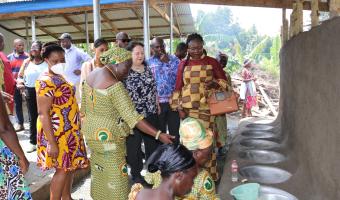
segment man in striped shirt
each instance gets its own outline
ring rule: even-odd
[[[24,41],[20,39],[15,39],[14,42],[14,49],[13,53],[9,54],[7,57],[10,62],[11,67],[13,76],[15,80],[17,79],[20,68],[24,60],[28,58],[30,56],[25,52],[24,51]],[[15,108],[17,123],[15,126],[15,130],[18,131],[24,130],[24,125],[23,127],[24,120],[22,108],[22,98],[21,93],[19,89],[15,88],[14,96]]]

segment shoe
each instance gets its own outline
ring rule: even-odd
[[[32,153],[32,152],[36,151],[36,145],[30,144],[30,145],[26,150],[27,153]]]
[[[23,131],[25,129],[23,125],[24,124],[16,124],[15,127],[14,127],[16,132]]]

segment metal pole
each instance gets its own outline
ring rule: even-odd
[[[31,16],[31,27],[32,37],[32,41],[36,41],[36,28],[35,25],[36,27],[35,20],[35,16]]]
[[[26,36],[25,34],[26,38],[25,37],[26,41],[26,51],[28,52],[30,48],[29,45],[30,47],[29,34],[28,25],[29,21],[28,23],[28,19],[29,18],[25,17],[25,24],[26,34],[25,32]]]
[[[94,40],[95,40],[101,37],[101,27],[100,10],[100,0],[93,0],[93,12],[94,28]]]
[[[86,10],[85,12],[85,24],[86,36],[87,50],[89,50],[89,44],[90,46],[89,41],[89,36],[88,21],[88,14]]]
[[[148,0],[144,0],[143,2],[144,18],[143,16],[144,34],[144,40],[145,56],[147,60],[150,56],[150,46],[149,42],[150,38],[150,34],[149,17],[149,2]]]
[[[174,53],[173,52],[173,48],[174,50],[173,45],[173,38],[174,40],[173,35],[173,25],[174,27],[173,18],[173,3],[170,3],[170,54]]]

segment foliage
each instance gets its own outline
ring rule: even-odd
[[[247,30],[243,28],[234,20],[233,15],[230,9],[226,7],[220,7],[214,12],[210,12],[198,11],[195,24],[197,30],[203,37],[205,41],[205,48],[210,56],[215,56],[219,52],[227,53],[229,57],[228,66],[226,70],[230,73],[240,71],[243,65],[244,60],[248,58],[261,65],[263,69],[277,77],[279,73],[279,51],[281,47],[280,37],[278,36],[273,38],[260,35],[254,25]]]

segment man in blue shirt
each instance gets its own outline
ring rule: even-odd
[[[180,119],[177,111],[172,111],[170,107],[169,102],[171,96],[174,90],[176,82],[177,71],[180,60],[176,56],[167,54],[165,48],[164,40],[156,37],[152,40],[151,44],[151,48],[153,52],[153,56],[147,62],[152,71],[156,81],[158,100],[159,116],[161,131],[164,132],[168,130],[170,134],[176,137],[176,141],[179,142],[179,131]]]
[[[30,56],[25,52],[24,51],[24,41],[20,39],[15,39],[14,42],[14,49],[13,53],[9,54],[7,57],[10,62],[13,76],[15,80],[18,78],[18,74],[20,70],[22,64],[24,60],[28,58]],[[22,96],[20,90],[17,88],[15,88],[14,96],[15,108],[17,123],[15,126],[15,131],[20,131],[24,130],[24,118],[22,106]]]

